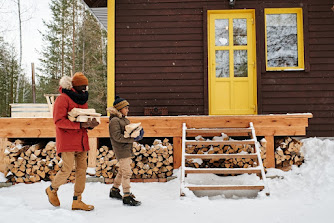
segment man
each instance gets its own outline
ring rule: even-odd
[[[92,129],[99,124],[96,119],[90,120],[85,123],[73,122],[68,119],[68,113],[74,108],[80,108],[87,109],[88,91],[87,93],[88,80],[82,72],[78,72],[71,78],[65,75],[60,81],[60,86],[59,90],[61,94],[56,100],[54,106],[53,117],[56,128],[56,142],[57,154],[62,157],[63,165],[56,175],[50,186],[46,190],[49,201],[53,206],[61,206],[57,194],[58,188],[66,182],[72,171],[75,162],[75,181],[73,201],[72,206],[72,210],[81,210],[90,211],[94,209],[94,205],[88,205],[83,202],[81,196],[85,187],[87,163],[87,153],[89,149],[87,129]]]

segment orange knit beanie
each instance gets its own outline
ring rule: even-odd
[[[76,72],[73,77],[72,80],[72,85],[75,86],[81,86],[86,85],[87,87],[88,83],[88,80],[86,76],[81,72]]]

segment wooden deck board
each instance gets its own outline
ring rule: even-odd
[[[249,122],[253,122],[257,136],[272,135],[280,135],[284,136],[289,135],[305,135],[305,129],[308,125],[308,118],[312,118],[312,114],[297,114],[295,115],[256,115],[234,116],[144,116],[128,117],[132,123],[141,122],[143,127],[145,130],[145,137],[181,137],[182,123],[186,122],[189,129],[190,128],[221,128],[225,127],[240,128],[244,128],[249,127]],[[0,126],[6,126],[0,129],[0,137],[6,137],[10,138],[21,137],[31,138],[46,137],[55,137],[55,127],[52,118],[0,118]],[[93,130],[89,131],[89,137],[95,137],[99,138],[104,137],[109,137],[109,130],[108,125],[109,121],[109,117],[101,117],[101,124]]]
[[[182,123],[187,123],[188,128],[249,128],[249,122],[253,122],[257,136],[266,136],[266,138],[276,136],[284,136],[305,135],[308,124],[308,119],[313,117],[309,112],[304,114],[266,115],[221,116],[142,116],[128,117],[132,123],[141,122],[145,132],[145,137],[173,137],[174,145],[174,168],[179,168],[181,161],[181,149]],[[55,138],[55,126],[52,118],[0,118],[0,138]],[[109,117],[101,117],[101,124],[93,130],[89,130],[88,134],[90,138],[109,138],[109,130],[108,126],[109,122]],[[274,146],[272,142],[267,145],[267,158],[271,166],[269,167],[274,167]]]

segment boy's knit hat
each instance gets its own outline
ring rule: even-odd
[[[114,107],[119,111],[124,108],[124,107],[129,106],[128,100],[127,102],[125,99],[124,99],[118,96],[117,97],[116,95],[115,100],[113,104]]]
[[[88,80],[86,76],[81,72],[76,72],[73,77],[72,80],[72,85],[75,86],[81,86],[86,85],[87,87],[88,83]]]

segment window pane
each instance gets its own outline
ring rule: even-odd
[[[298,67],[298,60],[297,37],[297,14],[269,14],[265,16],[267,25],[266,29],[267,35],[267,67]]]
[[[225,50],[217,50],[216,53],[216,77],[220,78],[221,77],[229,77],[229,51]]]
[[[218,46],[228,46],[229,44],[229,24],[228,19],[219,19],[215,20],[215,45]]]
[[[248,67],[247,50],[235,50],[234,53],[234,77],[247,77],[248,75]]]
[[[234,45],[247,45],[247,19],[233,19],[233,39]]]

